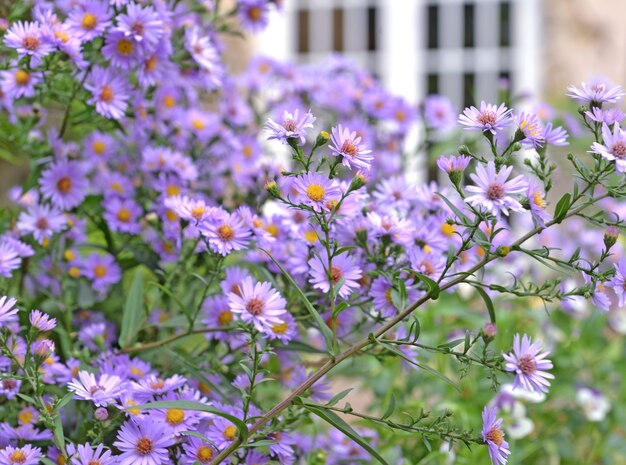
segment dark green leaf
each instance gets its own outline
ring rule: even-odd
[[[492,301],[488,294],[480,287],[475,285],[475,289],[478,293],[483,299],[487,307],[488,313],[489,311],[490,321],[495,324],[496,322],[496,318],[494,306]]]
[[[144,293],[143,286],[143,275],[140,268],[136,268],[132,284],[124,305],[123,315],[119,340],[120,347],[124,348],[128,347],[134,342],[140,327],[143,315],[143,297]]]
[[[392,415],[395,409],[395,396],[391,393],[389,404],[384,414],[382,415],[381,420],[385,420],[386,419]]]
[[[439,296],[440,292],[439,285],[435,281],[428,277],[422,274],[418,273],[414,273],[415,276],[427,286],[431,300],[437,300]]]
[[[461,390],[456,383],[455,383],[447,377],[441,373],[426,365],[425,365],[418,363],[416,365],[428,372],[439,378],[456,389],[459,393]]]
[[[570,193],[566,193],[558,202],[555,209],[554,218],[555,223],[561,223],[567,214],[570,207],[571,197]]]
[[[341,400],[347,396],[353,389],[354,388],[351,388],[344,390],[332,397],[325,405],[332,406],[336,404]]]

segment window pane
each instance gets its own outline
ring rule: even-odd
[[[511,6],[510,2],[501,2],[499,6],[500,12],[500,47],[509,47],[511,40]]]
[[[475,84],[475,77],[474,73],[464,73],[463,78],[463,98],[464,100],[463,105],[466,107],[474,104]]]
[[[368,40],[367,49],[369,51],[375,51],[377,48],[377,11],[375,7],[369,7],[367,11],[367,23],[368,33],[367,42]]]
[[[339,8],[335,8],[333,11],[333,51],[340,52],[344,50],[343,31],[343,21],[344,13],[343,9]]]
[[[464,39],[464,47],[470,48],[475,46],[474,42],[475,28],[475,8],[474,4],[465,4],[463,8]]]
[[[303,9],[298,11],[298,18],[297,22],[298,26],[298,53],[308,53],[310,49],[309,46],[309,10]]]
[[[439,47],[438,33],[439,33],[438,21],[439,13],[439,7],[436,5],[429,5],[427,9],[427,13],[426,18],[427,22],[426,26],[427,36],[427,47],[431,49]]]
[[[436,74],[432,73],[427,75],[427,81],[426,85],[427,89],[427,95],[440,93],[439,92],[439,76]]]

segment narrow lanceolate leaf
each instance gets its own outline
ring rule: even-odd
[[[316,406],[309,405],[305,403],[304,407],[336,428],[357,444],[359,445],[383,465],[389,465],[383,458],[366,440],[341,418],[332,411]]]
[[[459,392],[461,392],[461,390],[458,385],[451,380],[451,379],[434,369],[426,365],[425,365],[418,363],[416,365],[426,371],[432,374],[445,382],[453,387]]]
[[[341,400],[347,396],[354,388],[350,388],[343,391],[342,391],[334,396],[328,401],[326,405],[331,406],[335,405],[336,404]]]
[[[392,415],[395,409],[395,396],[391,393],[389,404],[384,414],[382,415],[381,420],[385,420],[386,419]]]
[[[443,195],[441,193],[437,193],[437,194],[447,205],[458,218],[460,220],[466,225],[470,225],[471,224],[471,220],[448,199]]]
[[[437,300],[439,296],[440,292],[439,285],[435,281],[428,277],[424,275],[419,273],[415,273],[415,276],[427,286],[431,300]]]
[[[143,275],[140,268],[136,268],[132,284],[126,299],[124,306],[119,343],[120,347],[125,348],[130,346],[135,340],[140,327],[143,316],[143,300],[144,296]]]
[[[492,301],[488,294],[480,287],[476,286],[475,289],[483,299],[487,307],[488,313],[489,311],[490,321],[495,324],[496,322],[496,318],[494,306]]]
[[[571,195],[567,192],[558,202],[555,208],[554,219],[555,223],[561,223],[569,211],[571,199]]]
[[[333,336],[332,332],[319,313],[313,306],[299,286],[287,271],[281,266],[279,262],[274,259],[269,252],[261,248],[268,256],[281,271],[284,276],[291,285],[296,291],[305,307],[317,323],[318,327],[324,338],[329,352],[332,353],[333,341]]]
[[[174,401],[157,401],[146,404],[131,406],[127,407],[127,409],[175,409],[206,412],[214,414],[223,418],[224,418],[232,423],[237,427],[240,440],[245,443],[249,435],[248,429],[244,421],[232,415],[205,404],[199,402],[182,400],[176,400]]]

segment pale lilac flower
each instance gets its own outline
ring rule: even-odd
[[[128,5],[126,9],[126,13],[119,15],[117,19],[118,24],[116,30],[122,31],[126,36],[133,40],[138,47],[141,47],[144,54],[154,50],[164,33],[164,24],[159,15],[152,6],[142,6],[133,2]]]
[[[428,126],[434,129],[445,131],[451,130],[455,127],[456,119],[456,114],[453,106],[450,100],[444,96],[436,95],[429,95],[424,102],[424,120]]]
[[[428,252],[418,247],[411,247],[408,251],[408,257],[412,269],[436,281],[439,279],[445,267],[445,260],[443,256],[434,252]]]
[[[306,141],[306,129],[311,128],[316,119],[309,110],[300,117],[298,108],[292,113],[284,111],[282,123],[278,123],[269,118],[264,127],[271,133],[267,140],[275,139],[287,144],[287,139],[299,139],[299,145],[303,145]]]
[[[557,146],[565,146],[570,144],[567,140],[569,134],[560,126],[554,128],[552,123],[548,121],[543,128],[541,136],[545,141],[545,143],[550,145]]]
[[[333,285],[333,292],[346,300],[354,290],[360,287],[359,281],[362,276],[362,270],[356,265],[353,257],[347,254],[341,254],[332,258],[332,264],[329,268],[327,259],[322,260],[319,256],[315,256],[308,262],[310,269],[310,282],[313,286],[325,293],[330,293],[331,281]],[[341,288],[336,288],[342,280]]]
[[[342,195],[341,189],[335,182],[320,174],[315,172],[310,172],[296,178],[293,185],[295,191],[299,194],[298,199],[299,202],[309,206],[318,212],[332,210],[340,199]]]
[[[599,154],[605,159],[611,161],[615,161],[617,171],[621,173],[626,172],[626,133],[621,129],[619,124],[617,122],[613,127],[613,131],[612,133],[608,125],[603,123],[602,128],[602,135],[603,143],[594,142],[591,147],[591,152]]]
[[[30,315],[29,320],[32,326],[39,330],[43,332],[52,330],[56,325],[56,319],[51,317],[45,313],[44,313],[39,310],[32,310]]]
[[[2,296],[4,297],[0,297],[0,327],[4,326],[10,323],[17,321],[17,316],[18,310],[15,306],[17,299],[6,296]]]
[[[131,68],[138,63],[139,52],[136,43],[123,32],[118,30],[110,32],[106,37],[105,44],[101,50],[104,57],[108,59],[113,66],[126,70]]]
[[[607,396],[597,389],[585,386],[581,386],[577,388],[576,395],[576,400],[583,410],[584,413],[587,420],[594,422],[601,422],[605,420],[606,416],[611,409],[611,404]]]
[[[615,274],[609,283],[605,285],[613,288],[618,298],[618,303],[619,307],[624,307],[626,304],[626,260],[621,260],[614,264],[615,270]]]
[[[234,251],[241,250],[247,247],[250,240],[251,232],[239,215],[235,213],[229,214],[225,213],[218,215],[216,219],[208,218],[198,224],[198,228],[201,234],[208,239],[209,246],[215,252],[225,256]]]
[[[68,389],[75,393],[74,398],[84,400],[91,400],[96,407],[106,407],[107,405],[116,403],[116,398],[122,393],[124,386],[120,377],[103,373],[97,379],[94,374],[81,370],[78,374],[78,378],[74,378],[68,385]]]
[[[43,455],[41,449],[38,447],[33,447],[29,444],[27,444],[22,447],[15,447],[8,445],[4,448],[0,450],[0,464],[5,465],[38,465]]]
[[[518,127],[518,131],[524,135],[524,138],[521,140],[522,144],[534,147],[542,146],[544,144],[545,140],[543,136],[544,132],[544,128],[542,127],[541,123],[535,114],[520,112],[513,117]]]
[[[265,28],[269,21],[269,15],[268,2],[265,0],[239,0],[238,5],[238,16],[240,19],[244,28],[253,32],[257,32]]]
[[[122,452],[117,459],[119,465],[160,465],[170,463],[168,447],[174,445],[174,440],[170,430],[165,424],[154,422],[150,417],[144,418],[135,418],[124,423],[119,430],[117,437],[118,440],[112,444]]]
[[[88,101],[89,104],[95,105],[97,112],[105,117],[113,119],[122,119],[128,106],[128,101],[130,97],[130,92],[127,80],[125,75],[110,68],[94,67],[84,87],[91,92],[92,96]]]
[[[229,293],[229,303],[231,311],[240,315],[242,321],[253,324],[258,331],[263,331],[265,326],[269,326],[282,323],[280,316],[286,313],[286,301],[272,286],[270,282],[256,282],[250,277],[246,277],[239,287],[240,293]]]
[[[366,170],[370,169],[373,158],[370,154],[371,150],[366,149],[365,145],[360,145],[362,139],[355,131],[350,132],[348,128],[343,128],[340,123],[337,127],[333,127],[331,133],[331,143],[330,147],[332,154],[338,157],[342,157],[342,164],[350,169],[354,168]]]
[[[122,200],[117,198],[113,198],[105,202],[105,210],[104,217],[110,229],[114,231],[125,233],[138,234],[141,229],[139,222],[139,218],[142,213],[141,207],[132,200]]]
[[[483,132],[489,131],[491,134],[495,135],[497,131],[504,129],[510,123],[512,110],[508,109],[503,102],[500,106],[489,104],[482,101],[479,109],[473,106],[466,108],[463,113],[459,117],[458,122],[466,127],[465,130],[479,130]]]
[[[589,103],[596,106],[605,102],[614,103],[626,94],[622,90],[621,86],[614,86],[607,82],[598,81],[588,85],[582,81],[580,89],[572,85],[567,88],[568,91],[567,96],[584,103]]]
[[[76,454],[73,455],[71,461],[72,465],[113,465],[116,463],[117,457],[112,456],[111,450],[104,450],[104,444],[99,444],[94,450],[89,443],[77,445]]]
[[[108,5],[108,1],[98,0],[86,0],[81,2],[69,12],[67,23],[70,30],[83,42],[89,41],[101,35],[111,24],[111,13]]]
[[[489,161],[486,170],[480,163],[476,169],[476,173],[469,175],[476,185],[474,186],[467,186],[466,190],[474,194],[465,199],[469,204],[486,209],[497,217],[503,214],[508,215],[510,211],[523,211],[522,205],[510,195],[523,193],[527,189],[527,184],[523,176],[519,176],[507,181],[513,169],[513,166],[503,166],[497,174],[494,161]]]
[[[66,217],[62,212],[51,206],[45,205],[36,205],[29,207],[28,211],[20,213],[16,226],[20,233],[25,234],[32,234],[36,241],[41,244],[48,240],[56,233],[60,232],[65,228],[67,221]]]
[[[593,121],[600,123],[605,123],[609,126],[613,126],[615,123],[620,123],[626,118],[626,114],[622,112],[619,108],[602,109],[598,107],[593,107],[591,111],[586,111],[585,113],[586,117]]]
[[[8,98],[16,100],[23,97],[28,98],[35,96],[37,92],[35,86],[42,82],[42,73],[40,72],[27,71],[18,67],[14,67],[4,71],[0,71],[0,94],[4,94]]]
[[[4,242],[0,242],[0,276],[8,277],[12,277],[12,271],[20,267],[21,263],[21,258],[17,250],[11,244],[6,241],[2,241]]]
[[[471,161],[471,157],[463,155],[456,156],[452,155],[447,157],[441,156],[437,161],[437,166],[443,171],[449,174],[455,172],[461,172],[465,170]]]
[[[121,277],[121,271],[113,256],[107,254],[103,255],[97,253],[93,253],[86,258],[82,265],[82,272],[87,278],[92,280],[92,286],[97,291],[105,291],[110,286],[120,281]]]
[[[49,54],[54,50],[54,46],[50,42],[43,34],[40,24],[33,22],[28,22],[16,21],[6,33],[4,38],[4,42],[8,47],[16,49],[20,58],[26,56],[31,56],[34,60],[33,64],[38,64],[41,58]]]
[[[41,193],[60,209],[69,210],[81,204],[87,194],[88,182],[85,167],[79,162],[62,160],[53,163],[43,172],[40,179]]]
[[[198,26],[194,26],[185,30],[185,47],[192,57],[204,70],[214,71],[220,68],[220,56],[211,39],[208,34],[204,34]]]
[[[534,179],[529,178],[526,194],[528,198],[529,206],[532,216],[539,226],[544,226],[546,221],[550,220],[550,215],[546,212],[545,194],[540,184]]]
[[[507,462],[507,458],[510,454],[509,446],[508,442],[504,439],[504,433],[502,430],[502,418],[496,418],[497,410],[495,406],[489,407],[485,406],[482,415],[483,422],[482,435],[483,439],[487,445],[489,454],[493,465],[505,465]]]
[[[197,462],[204,465],[210,464],[213,459],[217,454],[217,452],[213,446],[205,441],[198,438],[190,436],[188,441],[183,444],[184,458],[186,465],[192,465]]]
[[[507,371],[511,371],[517,373],[514,382],[514,387],[520,386],[525,390],[537,392],[547,392],[550,385],[549,379],[553,379],[554,375],[545,371],[553,368],[553,363],[545,358],[549,352],[540,353],[541,349],[541,342],[532,343],[530,337],[525,334],[520,339],[520,334],[516,334],[514,338],[513,352],[502,355],[506,362],[505,367]]]

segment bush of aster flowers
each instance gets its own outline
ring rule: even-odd
[[[259,57],[240,75],[231,75],[222,61],[225,35],[262,29],[281,2],[242,0],[220,8],[220,2],[101,0],[14,2],[0,10],[0,156],[22,168],[26,179],[7,190],[10,201],[0,220],[0,465],[200,464],[481,463],[582,463],[620,463],[626,456],[618,425],[626,416],[623,400],[626,264],[619,239],[624,211],[626,138],[619,125],[625,116],[614,104],[624,95],[620,87],[602,81],[570,87],[567,94],[579,103],[578,120],[544,105],[532,112],[508,108],[516,102],[483,103],[457,114],[445,96],[429,96],[418,109],[387,93],[371,75],[338,56],[316,66],[297,66]],[[407,145],[409,131],[421,124],[424,139],[417,152],[436,156],[442,182],[416,185],[405,172],[417,150]],[[558,120],[578,139],[568,155],[569,135]]]

